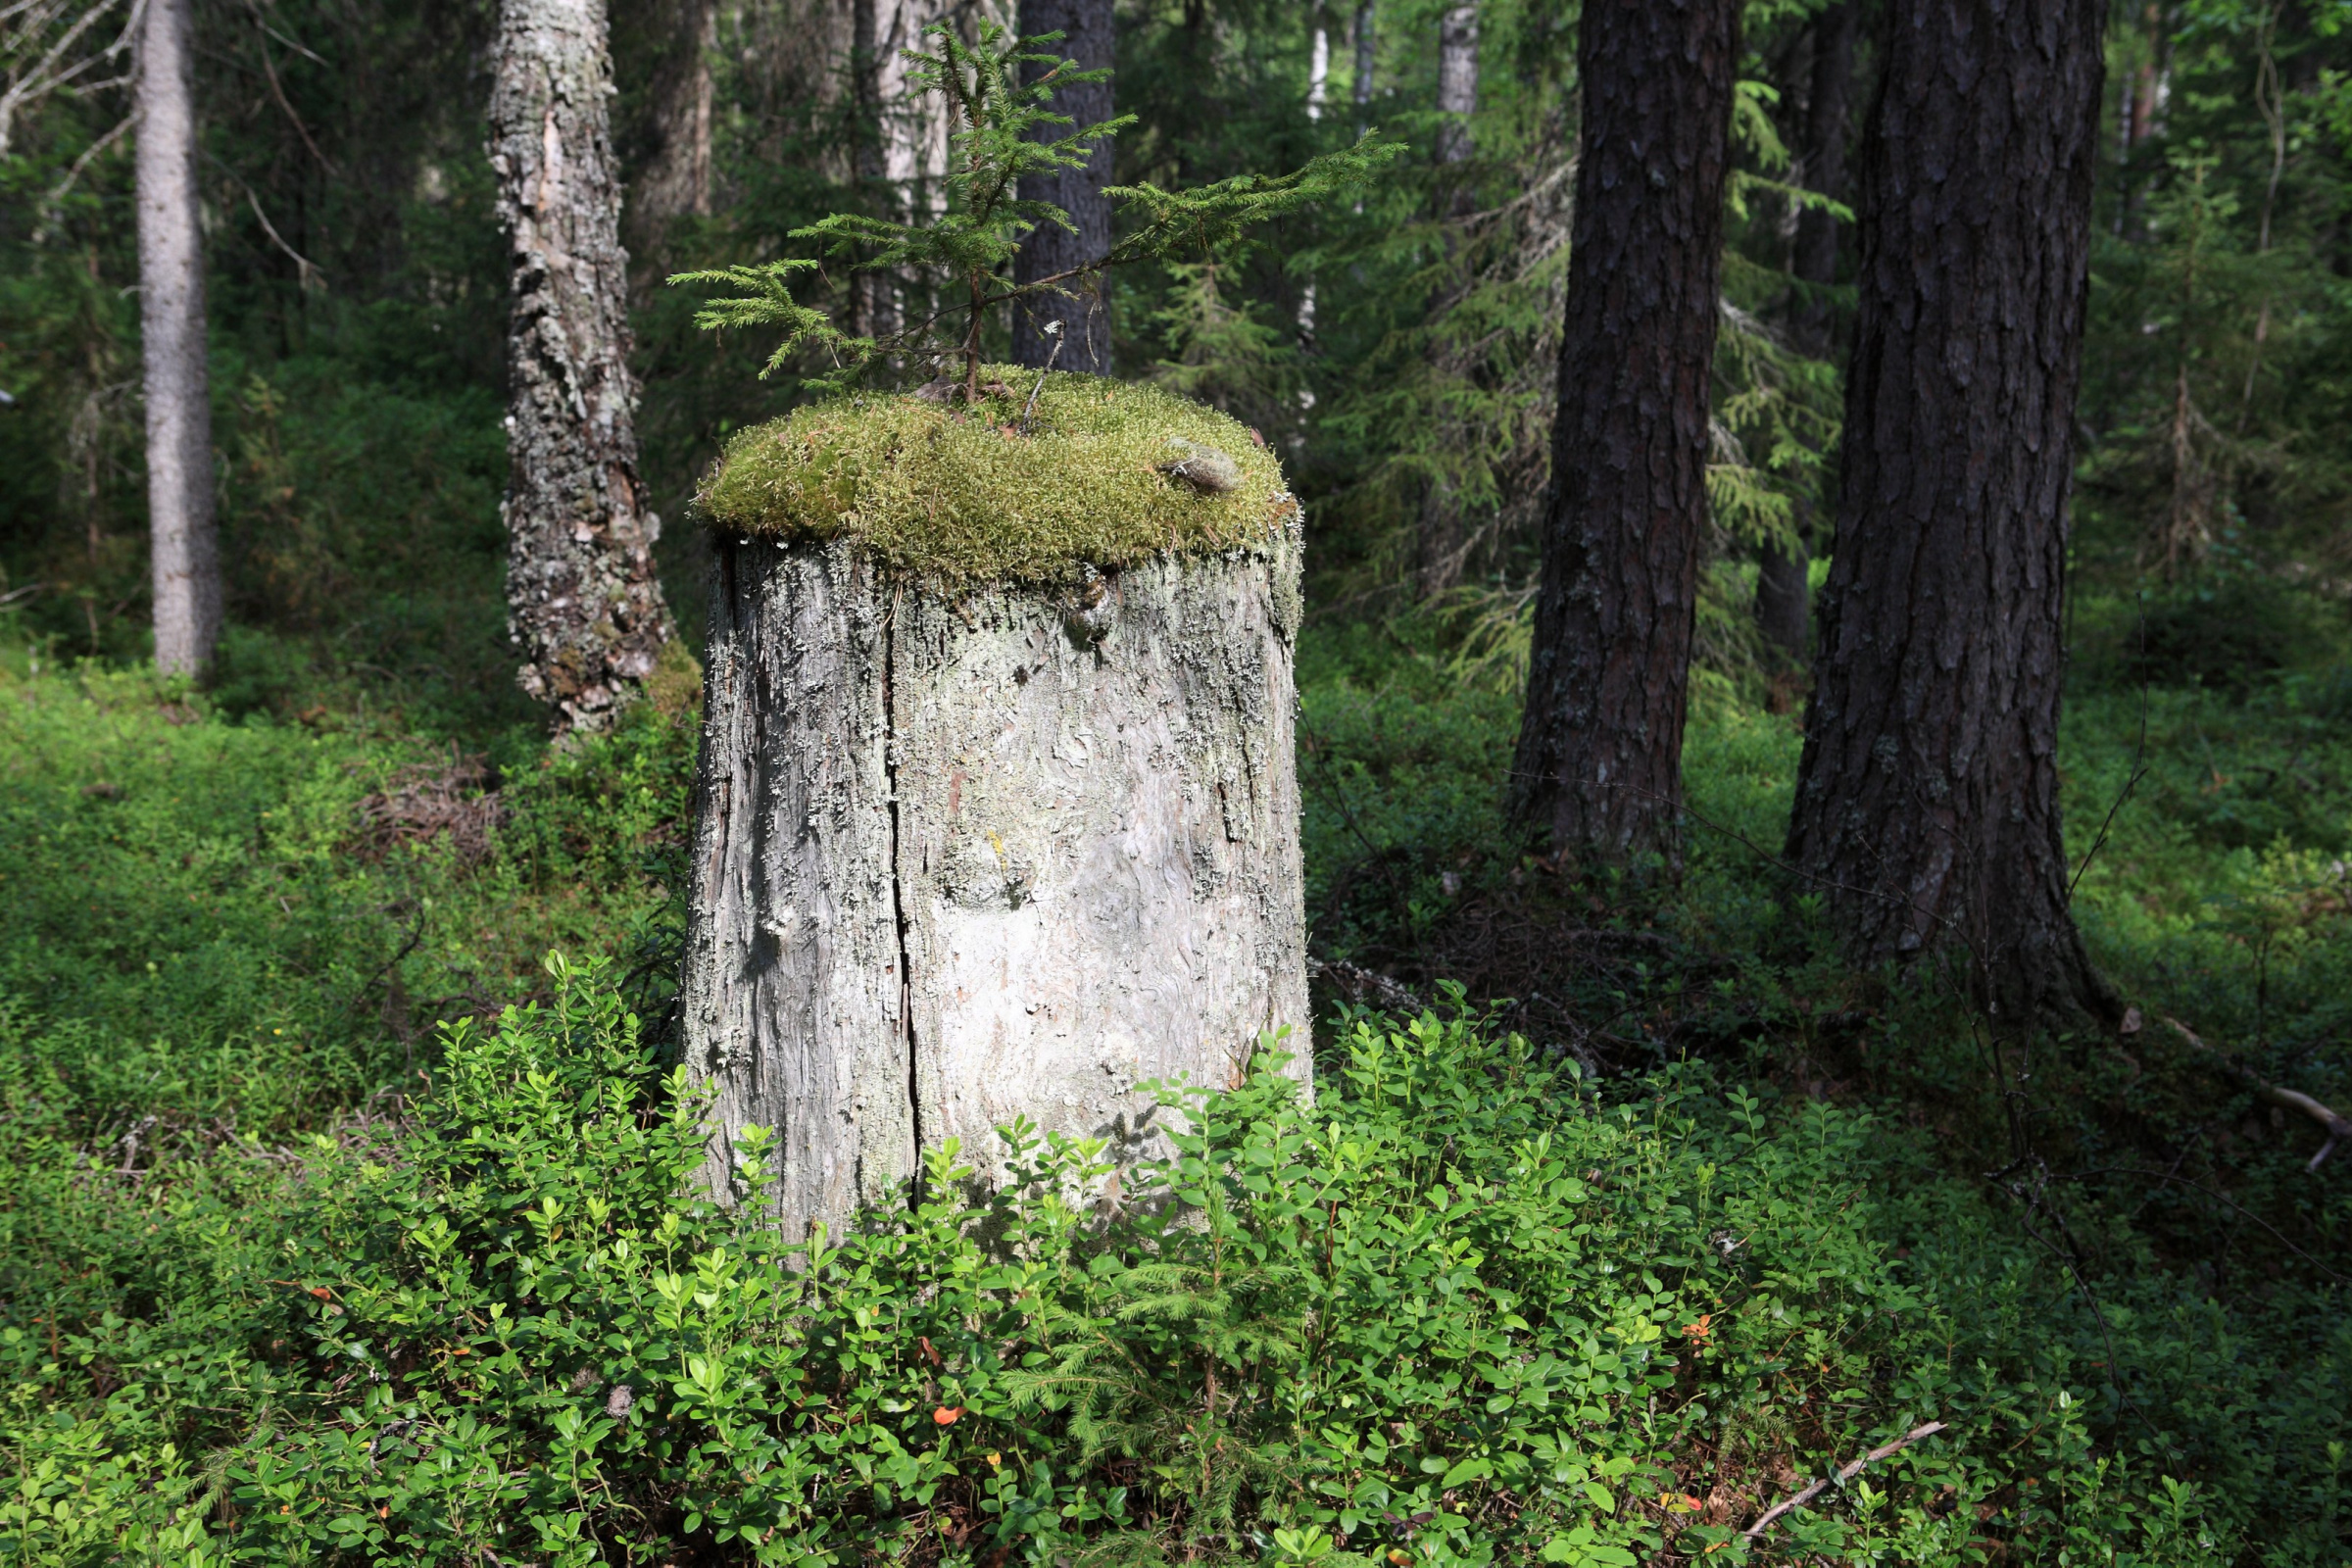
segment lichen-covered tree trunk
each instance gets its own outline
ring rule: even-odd
[[[1053,224],[1041,224],[1026,240],[1015,261],[1015,280],[1024,283],[1056,276],[1102,259],[1111,244],[1111,204],[1102,190],[1112,182],[1112,142],[1102,138],[1084,167],[1022,178],[1018,192],[1020,199],[1051,202],[1067,212],[1075,232]],[[1112,372],[1111,332],[1106,294],[1097,279],[1073,279],[1066,293],[1034,296],[1013,310],[1013,358],[1023,366],[1044,366],[1054,349],[1046,326],[1059,321],[1062,343],[1054,368],[1105,375]],[[1061,31],[1063,39],[1042,51],[1076,61],[1080,70],[1108,69],[1115,60],[1112,0],[1020,0],[1019,24],[1024,37]],[[1113,117],[1114,85],[1109,79],[1064,87],[1054,93],[1051,107],[1082,127]],[[1072,126],[1048,124],[1038,129],[1043,140],[1068,133]]]
[[[2064,647],[2061,621],[2072,442],[2086,294],[2104,5],[2097,0],[1904,0],[1888,7],[1885,73],[1858,176],[1858,320],[1846,395],[1838,523],[1788,856],[1817,877],[1859,961],[1915,963],[1940,956],[1983,1004],[2012,1017],[2108,1015],[2114,1005],[2071,920],[2056,760]]]
[[[137,93],[136,191],[156,666],[166,673],[202,675],[213,661],[221,615],[221,591],[214,503],[203,255],[199,216],[192,69],[193,42],[190,0],[146,0]]]
[[[659,525],[637,472],[636,385],[628,366],[626,257],[618,241],[619,188],[609,136],[610,66],[603,0],[502,0],[490,118],[500,215],[511,241],[513,295],[510,327],[510,482],[505,504],[511,634],[522,645],[521,686],[556,709],[558,730],[600,730],[638,689],[673,631],[651,556]]]
[[[1578,63],[1585,100],[1553,447],[1554,495],[1546,521],[1527,702],[1511,783],[1515,809],[1579,864],[1625,863],[1652,853],[1679,859],[1680,764],[1698,563],[1706,528],[1711,368],[1720,295],[1722,215],[1736,58],[1737,0],[1590,0],[1582,14]]]
[[[945,599],[884,576],[855,545],[718,541],[683,1004],[689,1068],[715,1091],[714,1187],[723,1191],[732,1135],[748,1123],[776,1129],[783,1179],[775,1201],[790,1232],[901,1198],[926,1152],[953,1138],[983,1172],[997,1167],[996,1128],[1024,1115],[1043,1129],[1105,1138],[1120,1160],[1168,1152],[1149,1080],[1179,1077],[1215,1090],[1236,1085],[1261,1032],[1291,1027],[1292,1073],[1306,1077],[1308,1022],[1293,721],[1299,544],[1295,522],[1260,548],[1137,566],[1067,591],[1000,586]]]

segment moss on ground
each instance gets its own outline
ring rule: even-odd
[[[1019,422],[1037,372],[991,365],[981,382],[1000,389],[974,406],[906,395],[845,396],[736,435],[697,499],[702,512],[722,532],[794,541],[857,537],[891,568],[948,587],[986,581],[1057,581],[1078,565],[1126,566],[1164,553],[1207,553],[1261,541],[1296,509],[1275,459],[1250,430],[1223,414],[1151,386],[1060,371],[1049,376],[1027,430]],[[1236,461],[1241,483],[1224,493],[1206,493],[1164,470],[1189,453],[1184,443],[1217,449]]]

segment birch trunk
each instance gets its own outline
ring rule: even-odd
[[[1354,16],[1353,26],[1354,67],[1351,92],[1356,114],[1356,135],[1359,140],[1367,133],[1370,125],[1369,115],[1376,66],[1375,14],[1373,0],[1359,0]],[[1360,197],[1355,210],[1361,212]]]
[[[1103,137],[1085,166],[1021,179],[1019,198],[1052,203],[1067,212],[1075,232],[1051,224],[1040,225],[1030,236],[1014,260],[1016,281],[1027,283],[1099,261],[1108,253],[1111,240],[1111,206],[1102,189],[1112,182],[1112,142]],[[1013,359],[1023,366],[1045,366],[1054,348],[1048,324],[1059,321],[1063,343],[1054,367],[1108,376],[1113,367],[1106,296],[1098,279],[1074,280],[1069,293],[1034,296],[1013,310]],[[1110,0],[1021,0],[1020,30],[1024,37],[1058,31],[1063,39],[1042,51],[1076,61],[1080,70],[1108,69],[1114,62],[1113,9]],[[1059,88],[1053,96],[1052,109],[1072,119],[1074,126],[1044,125],[1037,134],[1045,140],[1110,118],[1114,112],[1113,82],[1107,80]]]
[[[629,368],[626,257],[617,237],[620,192],[609,135],[610,66],[603,0],[503,0],[494,67],[491,161],[500,182],[499,213],[511,240],[513,299],[510,326],[510,484],[503,512],[510,549],[507,582],[511,635],[524,647],[519,681],[527,694],[556,708],[558,731],[604,729],[650,672],[672,628],[651,557],[660,526],[637,472],[636,385]]]
[[[204,277],[197,178],[192,69],[193,40],[190,0],[148,0],[143,24],[137,92],[136,189],[156,664],[161,672],[202,676],[213,662],[221,617],[221,594],[213,487]]]
[[[1170,1152],[1149,1079],[1235,1086],[1261,1032],[1291,1026],[1292,1073],[1306,1079],[1308,1021],[1293,720],[1299,554],[1296,522],[1261,549],[1142,565],[1095,582],[1088,596],[1004,586],[947,601],[886,580],[852,543],[718,542],[684,998],[689,1069],[715,1091],[714,1188],[726,1194],[732,1135],[749,1123],[776,1129],[782,1178],[775,1201],[791,1236],[821,1220],[837,1231],[859,1206],[900,1201],[928,1151],[958,1138],[964,1158],[997,1179],[997,1128],[1024,1115],[1043,1129],[1106,1138],[1119,1161]]]
[[[908,221],[937,213],[946,170],[950,129],[944,105],[936,95],[915,90],[908,81],[908,50],[934,51],[935,43],[923,37],[924,29],[954,12],[947,0],[858,0],[853,33],[859,112],[857,173],[867,184],[881,186],[892,217]],[[906,318],[905,295],[909,280],[878,272],[859,272],[852,280],[858,329],[867,335],[886,336],[901,330]]]
[[[1444,118],[1438,132],[1437,155],[1440,164],[1450,165],[1467,161],[1476,150],[1469,120],[1477,108],[1479,65],[1479,19],[1476,5],[1464,4],[1448,8],[1441,19],[1438,107]]]

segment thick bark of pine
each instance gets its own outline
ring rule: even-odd
[[[2108,1015],[2113,998],[2091,968],[2069,911],[2069,868],[2061,838],[2056,752],[2064,652],[2061,621],[2071,448],[2086,290],[2091,190],[2102,67],[2100,0],[1900,0],[1889,7],[1885,74],[1859,175],[1859,316],[1848,380],[1837,535],[1788,848],[1792,861],[1819,878],[1855,957],[1862,962],[1946,960],[1983,1004],[2010,1018]]]
[[[959,1138],[964,1159],[993,1174],[1003,1153],[993,1130],[1024,1114],[1042,1129],[1107,1138],[1118,1160],[1168,1153],[1145,1081],[1184,1075],[1209,1089],[1235,1085],[1260,1032],[1291,1025],[1292,1072],[1306,1077],[1308,1017],[1293,721],[1298,553],[1296,527],[1264,549],[1124,570],[1091,611],[1062,592],[1002,587],[948,601],[882,579],[855,546],[718,542],[683,1004],[689,1069],[715,1089],[712,1187],[726,1193],[732,1136],[747,1123],[775,1128],[783,1179],[774,1200],[792,1236],[820,1219],[838,1231],[858,1207],[899,1200],[927,1151]]]
[[[1624,863],[1654,853],[1679,861],[1680,761],[1698,564],[1705,534],[1710,378],[1719,296],[1723,201],[1736,53],[1737,0],[1593,0],[1582,14],[1579,59],[1585,105],[1553,450],[1554,493],[1547,519],[1527,703],[1514,767],[1514,808],[1578,863]]]
[[[672,629],[651,557],[659,526],[637,473],[636,385],[629,368],[626,261],[617,233],[620,193],[607,128],[610,71],[603,0],[503,0],[494,69],[491,159],[500,182],[499,213],[511,239],[513,300],[510,326],[510,484],[503,512],[510,544],[507,587],[513,636],[524,646],[519,682],[528,694],[557,708],[559,730],[604,728],[652,669]]]
[[[137,99],[136,190],[155,648],[159,671],[202,676],[212,662],[220,629],[221,591],[214,502],[202,239],[199,219],[192,68],[193,41],[190,0],[148,0],[141,32]]]
[[[1812,66],[1801,172],[1805,189],[1842,199],[1845,185],[1845,155],[1850,118],[1856,7],[1851,0],[1840,0],[1814,20]],[[1768,544],[1760,553],[1755,609],[1761,632],[1788,666],[1801,665],[1809,653],[1808,537],[1814,521],[1809,504],[1796,517],[1793,548],[1787,550]],[[1808,206],[1799,214],[1791,259],[1791,274],[1807,288],[1794,299],[1789,320],[1790,345],[1809,358],[1826,361],[1833,351],[1834,312],[1826,291],[1837,279],[1838,225],[1833,215]]]
[[[1015,260],[1015,280],[1024,284],[1097,262],[1108,253],[1111,240],[1111,205],[1102,190],[1112,181],[1112,142],[1108,137],[1098,142],[1086,166],[1020,180],[1019,198],[1053,203],[1067,212],[1076,232],[1043,224],[1028,236]],[[1072,280],[1069,294],[1039,294],[1013,306],[1013,359],[1024,366],[1043,367],[1054,350],[1046,325],[1058,320],[1064,342],[1054,367],[1104,375],[1112,373],[1111,339],[1106,291],[1098,278]],[[1114,61],[1113,7],[1109,0],[1021,0],[1019,30],[1024,37],[1059,31],[1063,40],[1041,51],[1076,61],[1080,70],[1107,69]],[[1057,89],[1050,107],[1081,127],[1112,118],[1114,95],[1111,79]],[[1041,125],[1040,137],[1067,134],[1073,125]]]

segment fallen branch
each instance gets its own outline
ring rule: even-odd
[[[2307,1171],[2316,1172],[2345,1138],[2352,1138],[2352,1122],[2308,1095],[2272,1084],[2237,1059],[2208,1044],[2180,1020],[2168,1016],[2164,1021],[2190,1046],[2210,1057],[2263,1101],[2280,1108],[2295,1111],[2316,1121],[2328,1134],[2322,1146],[2307,1164]]]
[[[1793,1495],[1771,1508],[1743,1533],[1750,1542],[1760,1539],[1763,1533],[1784,1515],[1809,1503],[1834,1482],[1841,1487],[1859,1474],[1869,1464],[1888,1457],[1920,1440],[1945,1430],[1945,1423],[1931,1421],[1918,1426],[1892,1442],[1871,1450],[1829,1477],[1817,1480]]]

